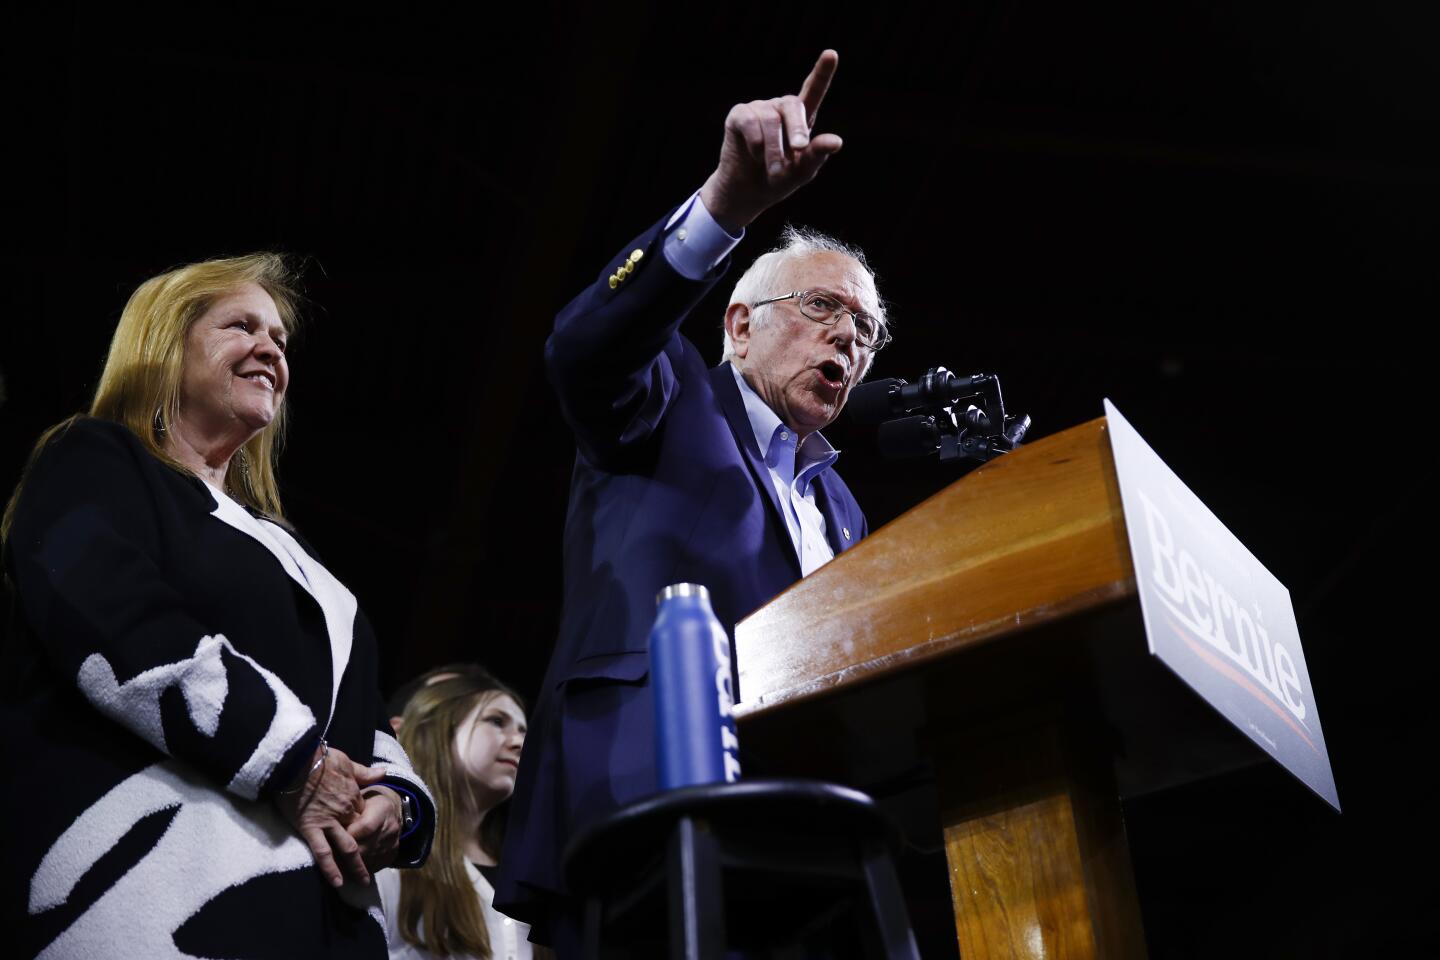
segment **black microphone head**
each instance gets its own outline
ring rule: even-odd
[[[968,409],[956,415],[957,423],[967,430],[973,430],[986,434],[991,432],[991,422],[986,412],[979,408],[971,405]]]
[[[940,432],[932,416],[919,415],[882,423],[877,432],[877,440],[882,455],[889,459],[902,459],[923,456],[936,452],[940,445]]]
[[[905,385],[905,380],[890,378],[860,384],[852,389],[845,408],[852,419],[859,423],[877,423],[888,419],[904,411],[895,407],[891,397],[898,397],[900,387]]]

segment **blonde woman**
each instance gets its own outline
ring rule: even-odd
[[[400,739],[421,777],[435,789],[438,810],[434,849],[426,865],[414,871],[384,871],[377,876],[386,912],[391,960],[427,960],[444,956],[502,960],[528,960],[533,956],[526,925],[498,913],[492,906],[506,802],[512,793],[526,731],[524,708],[517,694],[487,673],[471,672],[420,687],[405,706]]]
[[[0,720],[7,732],[7,770],[3,921],[12,955],[52,958],[225,956],[386,957],[384,928],[372,871],[424,862],[434,827],[434,804],[390,732],[378,688],[375,638],[353,595],[329,572],[284,518],[274,470],[284,426],[298,299],[295,278],[282,257],[259,254],[192,264],[155,277],[138,287],[122,312],[91,407],[43,434],[0,525],[6,580],[14,598],[13,635],[0,668]]]

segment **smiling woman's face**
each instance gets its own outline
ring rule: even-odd
[[[251,283],[219,298],[193,323],[187,333],[179,413],[181,419],[205,436],[233,436],[238,430],[247,430],[247,438],[268,426],[278,412],[288,384],[288,367],[284,352],[288,335],[272,298],[261,286]]]

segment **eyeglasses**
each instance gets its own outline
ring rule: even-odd
[[[883,348],[890,340],[889,333],[877,319],[867,313],[849,310],[835,295],[822,290],[792,292],[753,303],[753,308],[786,300],[798,299],[800,312],[810,320],[829,326],[837,324],[842,317],[848,314],[852,317],[856,331],[856,341],[863,347],[875,352]]]

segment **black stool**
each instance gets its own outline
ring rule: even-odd
[[[692,960],[720,960],[726,956],[919,958],[892,860],[899,834],[866,794],[830,784],[801,780],[757,780],[686,788],[659,794],[618,810],[586,826],[569,845],[564,862],[571,893],[583,902],[585,960],[607,957],[667,956]]]

